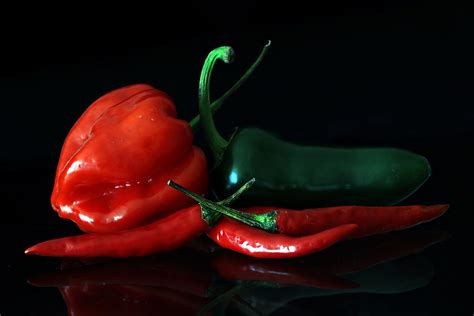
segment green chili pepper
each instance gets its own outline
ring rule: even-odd
[[[405,199],[417,190],[430,176],[431,170],[428,160],[424,157],[409,151],[395,148],[342,148],[296,145],[282,140],[265,131],[255,128],[246,128],[238,130],[229,141],[223,138],[216,129],[210,108],[209,85],[212,70],[216,61],[220,59],[227,63],[232,61],[234,53],[232,47],[218,47],[207,56],[201,75],[199,89],[199,104],[202,128],[215,160],[215,166],[211,175],[211,186],[219,197],[230,195],[252,177],[257,179],[252,189],[240,198],[238,205],[268,204],[283,207],[300,208],[333,205],[393,205]]]

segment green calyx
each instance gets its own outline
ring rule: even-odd
[[[270,46],[271,42],[269,41],[263,49],[259,57],[236,84],[220,98],[211,105],[210,100],[210,89],[209,89],[212,72],[217,60],[221,60],[226,63],[232,63],[235,54],[233,49],[228,46],[222,46],[211,51],[205,61],[201,73],[199,85],[199,105],[200,117],[197,117],[190,122],[191,126],[195,129],[193,124],[195,124],[194,120],[199,120],[203,129],[205,137],[213,154],[216,166],[221,160],[224,152],[229,142],[220,135],[216,128],[212,115],[221,105],[227,97],[234,93],[253,72],[258,65],[259,65]]]
[[[220,215],[224,215],[251,226],[256,227],[271,232],[277,232],[277,227],[276,223],[277,213],[276,211],[269,212],[261,214],[255,214],[238,211],[227,206],[226,205],[231,203],[251,187],[255,180],[256,179],[251,179],[236,191],[236,192],[226,199],[220,202],[213,202],[195,193],[190,191],[171,180],[168,181],[168,185],[198,202],[201,207],[203,214],[203,218],[211,227],[220,217]],[[219,217],[215,215],[219,213]]]

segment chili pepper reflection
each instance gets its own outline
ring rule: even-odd
[[[96,260],[92,258],[82,259],[67,259],[63,260],[60,271],[44,273],[28,281],[32,284],[38,286],[53,286],[58,287],[64,299],[70,315],[80,316],[85,315],[148,315],[159,313],[161,315],[195,315],[208,301],[207,292],[212,282],[212,272],[205,256],[198,256],[194,253],[181,251],[164,256],[151,258],[138,258],[119,260],[104,259]],[[197,260],[188,260],[190,255]]]
[[[155,257],[114,260],[110,259],[70,259],[64,260],[60,271],[44,273],[28,281],[37,286],[54,286],[59,288],[67,305],[70,315],[102,315],[107,313],[117,315],[145,315],[152,314],[189,315],[218,308],[255,308],[260,313],[268,313],[297,298],[359,292],[391,293],[409,290],[425,285],[430,281],[433,272],[428,262],[418,256],[408,256],[423,251],[427,246],[444,240],[447,236],[444,232],[421,230],[414,230],[351,241],[319,254],[303,258],[284,261],[258,259],[226,251],[219,251],[211,254],[192,251],[181,251]]]
[[[214,264],[210,264],[209,260],[217,261],[209,255],[186,251],[180,251],[157,257],[125,259],[121,260],[87,258],[83,259],[67,259],[63,260],[60,271],[48,272],[29,279],[29,283],[38,286],[58,287],[64,298],[70,315],[101,315],[109,313],[116,315],[147,315],[153,311],[161,314],[180,315],[192,315],[208,304],[212,298],[233,287],[233,283],[216,279]],[[311,275],[302,275],[291,280],[288,276],[281,278],[270,277],[268,272],[280,270],[285,267],[274,267],[270,264],[258,279],[263,282],[270,281],[285,284],[300,284],[335,289],[350,288],[358,285],[351,282],[324,274],[311,271]],[[224,259],[219,253],[219,257],[225,261],[232,260],[232,256]],[[238,274],[237,277],[245,279],[244,274]]]
[[[130,285],[171,289],[192,295],[204,297],[211,282],[213,273],[207,262],[207,256],[198,256],[193,252],[181,251],[158,257],[130,258],[121,260],[105,259],[96,263],[91,258],[83,259],[67,259],[63,260],[60,271],[46,272],[28,280],[31,284],[38,286],[56,286],[60,287],[67,286],[112,285]],[[193,256],[193,260],[188,260],[189,256]]]

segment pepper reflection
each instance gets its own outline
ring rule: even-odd
[[[303,286],[274,287],[263,284],[249,284],[241,289],[237,295],[261,315],[268,315],[296,300],[342,294],[357,293],[390,294],[402,293],[420,288],[429,284],[434,274],[433,265],[420,253],[427,247],[447,239],[449,235],[443,231],[423,230],[409,230],[346,242],[313,256],[294,261],[294,265],[310,266],[319,271],[333,274],[359,284],[358,288],[344,289],[325,289]]]
[[[58,287],[65,301],[69,315],[81,316],[86,315],[214,315],[227,309],[243,314],[268,315],[296,299],[350,293],[399,293],[422,287],[429,283],[434,273],[431,264],[420,254],[426,247],[447,239],[447,234],[441,231],[423,230],[410,230],[346,242],[319,254],[292,260],[270,260],[258,259],[223,250],[207,253],[205,244],[193,243],[194,251],[189,249],[153,257],[125,259],[64,259],[59,271],[43,273],[27,281],[33,285],[38,286]]]

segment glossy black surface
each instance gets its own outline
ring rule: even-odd
[[[76,297],[74,306],[93,306],[104,315],[194,314],[206,306],[217,315],[472,315],[472,241],[473,204],[472,200],[474,124],[473,91],[474,57],[472,13],[463,4],[451,2],[440,5],[435,3],[363,2],[336,1],[311,7],[305,2],[269,6],[261,2],[243,2],[230,8],[195,2],[185,9],[177,4],[166,4],[159,12],[138,8],[123,8],[124,20],[104,9],[82,7],[78,19],[68,14],[30,15],[14,7],[10,14],[35,26],[16,34],[9,31],[14,24],[4,27],[0,80],[2,110],[0,163],[2,208],[0,228],[2,294],[0,300],[0,315],[67,315],[68,308],[58,288],[68,297]],[[300,260],[273,263],[248,260],[220,251],[209,253],[208,246],[200,244],[179,252],[140,260],[81,262],[23,256],[24,248],[46,239],[80,233],[73,224],[59,218],[49,204],[56,165],[63,138],[86,106],[107,91],[131,83],[150,83],[170,94],[176,103],[180,117],[190,120],[197,112],[197,82],[201,65],[209,49],[225,44],[232,45],[237,53],[234,65],[216,67],[213,79],[213,97],[225,91],[254,59],[267,39],[273,40],[270,52],[252,78],[217,114],[218,128],[229,136],[236,126],[259,126],[293,142],[350,146],[394,146],[414,151],[428,158],[432,167],[432,177],[403,204],[450,203],[452,208],[441,218],[385,240],[386,247],[377,247],[377,239],[366,240],[366,245],[343,243],[331,251]],[[379,251],[394,260],[367,268],[363,260],[377,257]],[[231,277],[222,270],[227,259],[241,269]],[[423,251],[408,241],[419,238],[422,246],[434,243]],[[336,270],[358,265],[361,271]],[[399,258],[386,249],[398,250]],[[199,134],[196,143],[204,144]],[[254,274],[241,274],[250,269]]]

